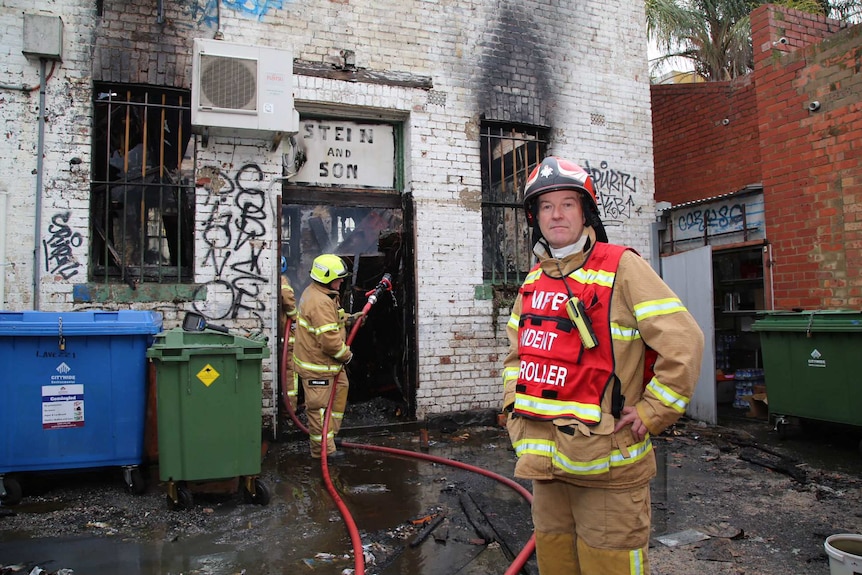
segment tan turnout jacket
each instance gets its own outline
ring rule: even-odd
[[[607,342],[607,333],[597,335],[601,345],[613,345],[615,372],[620,379],[626,406],[635,406],[650,434],[658,434],[682,417],[692,395],[699,374],[704,344],[703,332],[677,297],[644,259],[632,252],[626,252],[621,259],[615,278],[611,302],[610,317],[613,341]],[[560,479],[576,485],[612,488],[624,488],[647,483],[656,473],[655,457],[649,435],[642,442],[635,442],[629,425],[614,434],[615,421],[611,413],[611,388],[609,384],[602,399],[602,421],[596,426],[587,426],[574,420],[540,421],[509,415],[507,427],[518,457],[515,474],[519,478],[535,480]],[[513,403],[519,367],[518,328],[522,302],[519,294],[515,301],[507,328],[510,350],[504,362],[504,410],[510,411]],[[588,253],[580,252],[556,261],[543,252],[540,258],[544,272],[559,277],[558,264],[566,276],[583,265]],[[645,342],[658,353],[654,378],[644,387],[643,381]],[[594,234],[588,227],[586,233]]]
[[[352,352],[346,344],[346,332],[338,292],[327,287],[312,281],[303,292],[298,305],[298,310],[294,349],[294,369],[302,379],[330,378],[336,375],[343,364],[347,363],[352,358]]]

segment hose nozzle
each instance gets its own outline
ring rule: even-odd
[[[391,280],[391,274],[385,273],[375,290],[381,291],[385,290],[388,291],[392,291],[393,288]]]
[[[391,274],[385,273],[375,288],[366,294],[368,301],[372,304],[376,302],[380,294],[385,291],[392,292],[393,288],[391,280]]]

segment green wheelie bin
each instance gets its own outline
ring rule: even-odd
[[[770,416],[774,419],[779,434],[784,434],[792,418],[808,419],[853,426],[862,426],[862,354],[859,350],[862,343],[862,312],[846,310],[818,310],[793,312],[771,312],[754,322],[752,329],[760,334]]]
[[[170,509],[190,508],[194,504],[189,482],[219,481],[239,478],[239,488],[245,501],[263,505],[269,503],[269,490],[259,477],[261,468],[262,402],[262,360],[269,357],[270,352],[266,342],[208,329],[198,332],[176,328],[157,335],[154,343],[147,351],[147,356],[154,363],[156,375],[159,478],[167,484],[167,502]]]

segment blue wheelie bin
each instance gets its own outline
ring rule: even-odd
[[[132,493],[141,493],[145,489],[144,478],[138,466],[143,462],[147,388],[147,349],[162,328],[162,315],[152,311],[123,311],[49,312],[0,312],[0,364],[4,369],[0,381],[0,504],[11,505],[20,501],[22,493],[19,477],[29,472],[69,470],[118,466],[123,468],[126,484]]]

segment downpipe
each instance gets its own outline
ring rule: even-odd
[[[386,453],[392,455],[413,458],[450,466],[485,476],[511,488],[520,494],[528,503],[532,503],[532,494],[517,482],[487,470],[460,462],[424,453],[375,445],[345,442],[336,438],[336,445],[347,448]],[[365,563],[360,534],[352,515],[333,485],[329,473],[326,447],[322,444],[321,457],[321,470],[326,487],[342,516],[351,539],[354,556],[354,575],[365,575]],[[366,316],[384,291],[392,291],[391,276],[387,272],[375,289],[366,294],[368,299],[346,340],[347,346],[351,345]],[[299,420],[288,399],[285,387],[287,348],[286,344],[292,322],[289,318],[285,327],[281,374],[282,394],[284,406],[295,425],[308,436],[308,429]],[[532,535],[503,575],[518,575],[535,550],[535,535]],[[322,432],[322,442],[328,435],[329,425],[335,394],[335,382],[340,374],[340,369],[333,379],[333,387],[325,414]]]
[[[44,162],[45,134],[46,71],[46,58],[40,58],[40,75],[37,156],[35,208],[34,237],[33,282],[33,310],[40,310],[40,305],[41,232],[42,203]]]
[[[8,193],[4,188],[0,188],[0,310],[6,310],[5,288],[6,270],[8,265],[6,258],[7,215]],[[0,486],[1,491],[3,486]]]

